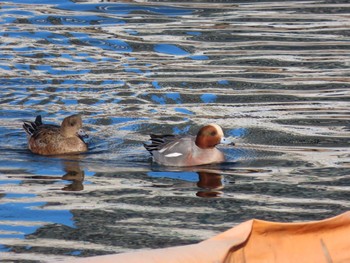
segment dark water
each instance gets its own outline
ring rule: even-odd
[[[250,218],[284,221],[297,221],[321,219],[349,210],[350,160],[350,34],[350,4],[346,1],[288,1],[268,2],[204,1],[52,1],[6,0],[0,3],[0,209],[0,257],[3,262],[34,262],[122,252],[143,248],[155,248],[194,243],[212,236]],[[142,144],[150,133],[196,133],[201,125],[213,122],[221,125],[226,135],[236,142],[236,147],[223,147],[228,162],[220,165],[183,169],[168,168],[152,165]],[[90,136],[90,152],[79,156],[44,157],[31,154],[27,149],[25,134],[21,127],[23,120],[32,120],[40,113],[48,123],[57,123],[72,113],[82,113],[84,125]]]

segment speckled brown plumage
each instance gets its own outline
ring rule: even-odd
[[[28,136],[28,146],[30,150],[34,153],[42,155],[55,155],[71,153],[77,153],[84,152],[88,150],[87,144],[83,141],[82,120],[80,115],[72,115],[64,119],[61,126],[48,124],[43,124],[41,120],[41,116],[37,116],[34,122],[24,122],[23,126]]]

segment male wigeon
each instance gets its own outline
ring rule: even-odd
[[[152,155],[154,161],[162,165],[173,166],[192,166],[223,162],[225,159],[224,154],[215,147],[217,144],[234,144],[225,138],[221,127],[216,124],[210,124],[201,128],[197,134],[197,136],[185,135],[187,136],[173,135],[157,135],[151,134],[151,143],[145,143],[144,146]]]
[[[23,127],[28,136],[28,146],[30,150],[34,153],[42,155],[55,155],[71,153],[75,153],[84,152],[88,150],[87,145],[82,138],[87,136],[82,129],[82,120],[80,115],[73,115],[65,118],[62,123],[61,126],[48,124],[43,124],[42,120],[40,115],[36,117],[35,122],[25,121]]]

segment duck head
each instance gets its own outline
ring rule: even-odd
[[[87,135],[83,129],[82,128],[82,120],[81,115],[77,114],[76,114],[65,118],[62,123],[61,126],[62,133],[63,133],[65,137],[72,137],[76,136],[81,137],[87,137]]]
[[[222,129],[219,125],[215,124],[209,124],[201,128],[197,134],[195,142],[198,147],[203,149],[214,148],[216,145],[221,144],[229,144],[234,145],[231,141],[224,137],[224,134]]]

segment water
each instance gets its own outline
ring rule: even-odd
[[[350,116],[350,53],[349,18],[350,4],[346,1],[207,1],[53,1],[5,0],[0,5],[0,87],[0,257],[4,262],[34,262],[124,252],[142,248],[155,248],[199,242],[250,218],[284,221],[298,221],[322,219],[349,210],[350,156],[349,144]],[[236,142],[236,147],[222,147],[228,161],[224,164],[182,169],[168,168],[151,164],[148,154],[142,145],[150,133],[196,133],[200,126],[213,121],[222,126],[226,135]],[[82,113],[84,125],[89,134],[90,152],[79,156],[44,157],[31,154],[27,149],[25,134],[21,127],[23,120],[32,120],[40,113],[48,123],[57,123],[72,113]]]

